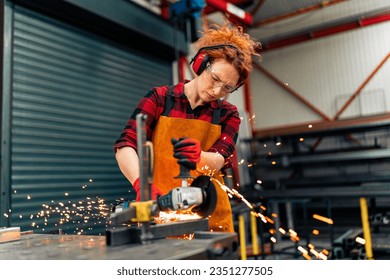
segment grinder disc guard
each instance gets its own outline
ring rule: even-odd
[[[211,177],[204,175],[200,175],[191,183],[191,187],[197,187],[202,189],[203,197],[203,203],[193,208],[192,211],[193,212],[199,215],[203,218],[205,218],[209,216],[215,209],[217,202],[217,192],[215,188],[215,186],[211,180]]]

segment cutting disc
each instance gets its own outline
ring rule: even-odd
[[[205,218],[209,216],[215,209],[217,202],[217,192],[215,188],[215,186],[211,180],[211,177],[204,175],[202,175],[193,180],[192,184],[191,182],[191,187],[197,187],[202,189],[203,197],[203,203],[198,206],[194,207],[192,210],[192,212],[196,213],[202,217]]]

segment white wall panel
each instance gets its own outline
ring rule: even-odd
[[[367,78],[390,51],[390,22],[379,24],[346,32],[331,36],[263,53],[262,66],[327,115],[332,118],[337,112],[337,100],[342,96],[351,96]],[[253,108],[256,115],[256,129],[321,120],[321,117],[268,78],[256,69],[252,76],[251,81]],[[367,93],[382,91],[385,102],[384,108],[390,108],[390,60],[388,60],[366,86],[361,94],[364,98],[360,97],[353,102],[359,102],[366,100],[362,105],[362,109],[354,115],[359,117],[367,111],[371,115],[376,112],[381,113],[382,108],[378,108],[377,102],[367,102]]]

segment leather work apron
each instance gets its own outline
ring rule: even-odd
[[[160,117],[157,124],[152,138],[154,154],[153,183],[165,194],[177,187],[181,187],[181,179],[175,179],[174,177],[178,176],[180,172],[180,167],[173,155],[173,146],[171,142],[171,138],[177,138],[186,137],[196,139],[200,141],[202,151],[208,151],[212,146],[220,137],[221,133],[221,129],[220,125],[207,122],[202,120],[167,117],[174,103],[172,91],[168,94],[164,112]],[[214,183],[217,193],[217,204],[215,209],[209,218],[209,229],[213,231],[234,232],[231,207],[228,195],[222,189],[215,181]],[[212,177],[224,184],[221,172],[219,172]],[[213,123],[215,119],[219,120],[220,110],[215,110],[216,112],[213,117]],[[194,170],[190,173],[195,178],[202,174],[198,171]]]

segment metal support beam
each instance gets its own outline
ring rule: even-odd
[[[386,196],[390,196],[390,192],[389,183],[384,183],[382,184],[367,184],[363,186],[355,187],[351,187],[309,188],[300,188],[280,190],[266,190],[260,191],[257,195],[264,199],[284,199],[288,200],[296,198],[350,198],[371,197]]]
[[[208,219],[201,219],[190,221],[176,222],[164,224],[155,224],[150,226],[150,230],[154,240],[161,239],[172,236],[177,236],[185,234],[189,234],[193,233],[197,231],[208,231]],[[135,225],[131,226],[126,226],[111,228],[106,229],[106,244],[110,246],[114,246],[126,244],[142,243],[142,234],[143,236],[142,228]]]
[[[330,118],[324,113],[316,107],[303,97],[296,92],[290,87],[288,86],[277,78],[272,74],[264,68],[259,65],[255,62],[253,64],[257,70],[258,70],[284,89],[294,97],[304,104],[310,109],[320,116],[325,120],[330,120]]]
[[[325,1],[321,3],[301,8],[298,10],[285,14],[266,19],[262,20],[258,22],[253,25],[255,27],[260,27],[269,24],[273,23],[293,17],[307,13],[319,10],[320,9],[328,7],[332,5],[341,3],[347,1],[347,0],[332,0],[330,1]],[[258,2],[261,4],[265,1],[263,0]]]
[[[333,119],[333,120],[337,120],[340,116],[347,108],[353,101],[361,92],[363,89],[374,76],[385,63],[390,57],[390,51],[384,58],[370,74],[363,82],[358,88],[352,95],[345,103],[342,107],[335,115]]]
[[[274,157],[270,160],[267,161],[269,166],[273,165],[271,161],[275,162],[280,165],[287,167],[296,165],[300,165],[324,164],[328,164],[336,162],[351,162],[355,161],[357,162],[362,161],[366,162],[370,160],[390,160],[390,149],[378,149],[376,150],[357,151],[337,152],[339,153],[321,154],[300,155],[292,156],[284,155],[278,158]],[[280,162],[277,161],[280,160]]]
[[[246,25],[252,25],[253,19],[252,15],[247,12],[244,10],[238,7],[233,4],[223,0],[206,0],[207,5],[224,13],[227,13],[228,15]]]
[[[324,135],[343,135],[349,133],[367,131],[390,128],[390,113],[389,113],[378,116],[370,116],[357,119],[336,120],[330,121],[318,121],[289,126],[284,126],[268,129],[261,129],[253,131],[255,139],[267,139],[276,135],[281,136],[286,135],[290,138],[299,137],[312,137]]]
[[[263,44],[263,51],[284,47],[303,42],[328,36],[355,29],[364,27],[383,22],[390,20],[390,12],[383,13],[382,11],[375,15],[370,14],[366,16],[364,15],[357,19],[350,20],[350,19],[344,22],[339,22],[332,24],[332,26],[316,30],[309,30],[295,34],[285,36],[281,38],[274,40],[270,40],[264,39]]]

